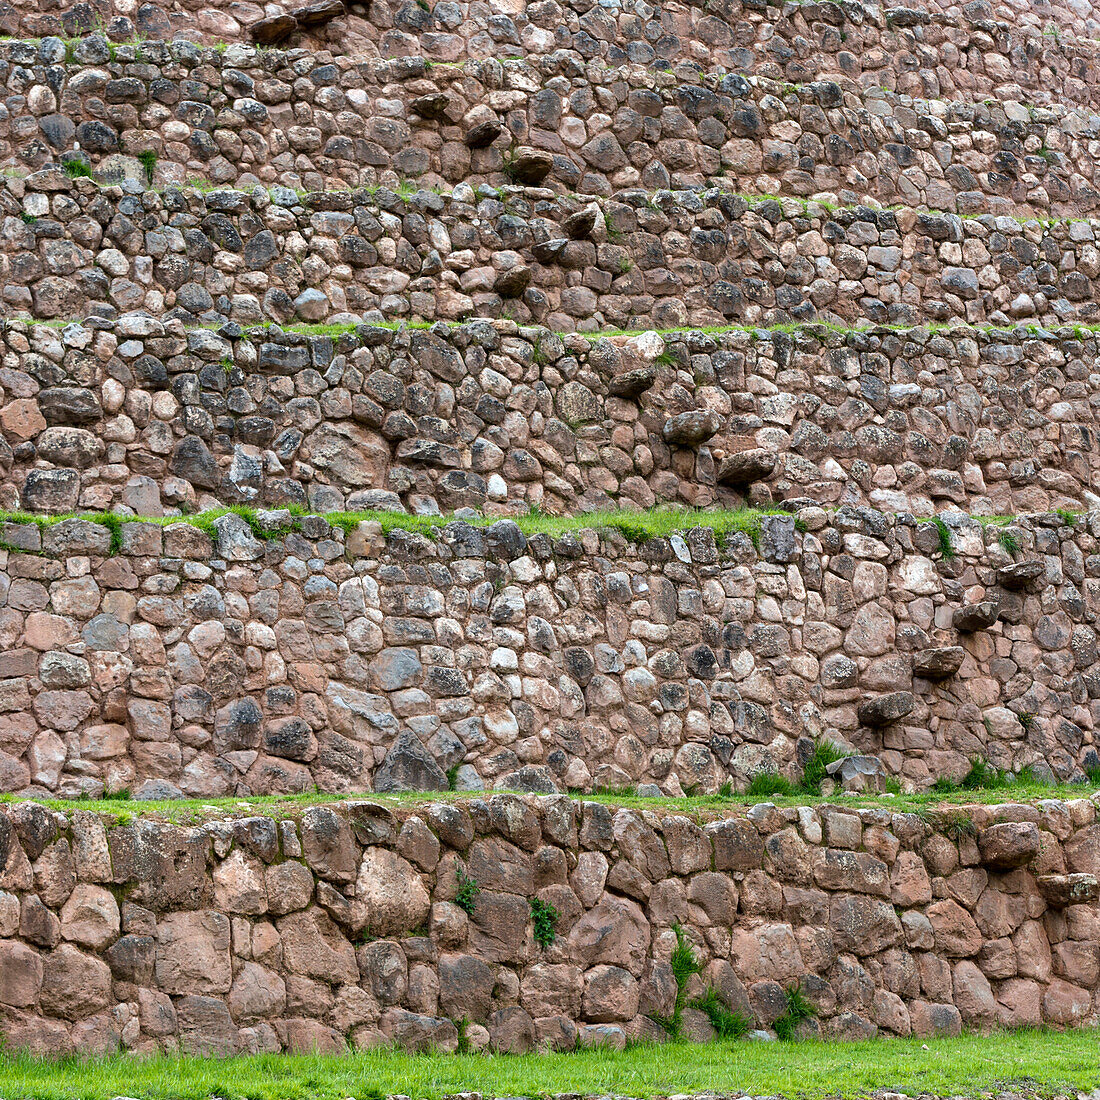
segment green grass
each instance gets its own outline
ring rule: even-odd
[[[631,541],[670,536],[698,527],[711,529],[720,541],[736,533],[745,534],[756,541],[765,515],[789,515],[780,509],[751,509],[677,510],[669,508],[657,508],[646,511],[599,511],[570,516],[557,516],[537,511],[511,517],[526,535],[544,534],[555,537],[582,530],[617,531]],[[74,513],[62,515],[41,515],[20,511],[0,512],[0,523],[33,523],[45,528],[71,518],[79,518],[109,526],[118,537],[111,540],[116,553],[121,545],[121,525],[130,522],[152,523],[163,527],[177,523],[187,523],[213,535],[215,520],[230,513],[243,517],[258,538],[274,538],[298,528],[302,519],[312,514],[298,507],[283,510],[289,513],[287,523],[274,529],[266,529],[260,522],[258,510],[244,506],[230,506],[187,515],[155,517],[129,517],[106,513]],[[331,525],[350,531],[363,522],[378,522],[386,535],[392,530],[404,530],[432,537],[443,527],[455,521],[454,515],[419,515],[382,511],[330,512],[320,515]],[[463,521],[479,527],[489,526],[500,518],[478,515]]]
[[[632,793],[600,792],[589,794],[570,792],[576,799],[619,807],[685,815],[699,821],[713,820],[765,801],[780,806],[880,807],[898,812],[925,813],[932,809],[972,805],[1088,797],[1100,789],[1100,773],[1083,785],[1046,785],[1027,775],[1013,784],[992,788],[965,789],[958,785],[909,794],[845,794],[821,797],[799,792],[763,796],[745,791],[715,795],[645,798]],[[315,791],[302,794],[169,800],[133,800],[128,792],[98,800],[35,799],[56,811],[90,810],[129,821],[135,816],[155,816],[185,825],[216,818],[263,815],[279,818],[295,818],[309,806],[365,799],[395,808],[439,801],[459,802],[500,792],[416,792],[397,794],[356,793],[336,794]],[[2,794],[0,804],[25,801],[17,795]]]
[[[753,340],[769,340],[776,334],[807,337],[818,341],[831,334],[844,337],[868,334],[891,334],[902,336],[913,334],[942,333],[968,335],[1013,332],[1036,336],[1043,334],[1058,339],[1081,339],[1100,336],[1100,323],[1046,326],[1036,323],[1004,325],[972,324],[957,320],[950,323],[928,322],[918,325],[866,323],[843,325],[821,320],[758,326],[738,324],[625,329],[609,327],[593,332],[580,332],[571,334],[590,341],[611,338],[630,337],[653,331],[666,338],[684,335],[720,336],[734,334],[746,335]],[[393,331],[433,329],[439,327],[452,330],[494,324],[492,318],[470,318],[462,321],[427,320],[389,321],[366,323],[297,323],[277,325],[269,321],[247,326],[242,340],[270,329],[310,336],[338,337],[355,333],[360,329]],[[0,323],[15,326],[39,325],[43,323],[26,318],[13,318]],[[527,325],[520,328],[520,333],[533,340],[536,326]],[[217,331],[212,326],[194,325],[187,328]],[[62,326],[80,319],[70,318],[57,322]]]
[[[1097,1032],[1084,1030],[1065,1033],[1026,1031],[949,1039],[889,1039],[850,1043],[786,1042],[778,1044],[725,1041],[687,1048],[681,1043],[635,1046],[621,1052],[602,1049],[574,1053],[513,1056],[405,1054],[374,1050],[342,1057],[266,1055],[229,1060],[108,1057],[52,1063],[11,1055],[0,1056],[0,1094],[9,1100],[109,1100],[120,1095],[146,1100],[207,1100],[214,1095],[229,1100],[363,1100],[381,1095],[404,1094],[416,1100],[435,1100],[459,1092],[479,1092],[489,1096],[531,1097],[559,1091],[649,1098],[678,1093],[742,1090],[750,1095],[782,1095],[813,1100],[860,1098],[877,1089],[971,1097],[987,1090],[1031,1087],[1045,1095],[1094,1089],[1097,1083]]]

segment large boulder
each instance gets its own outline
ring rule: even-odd
[[[983,864],[993,870],[1006,871],[1024,866],[1038,855],[1041,843],[1038,827],[1034,822],[1009,822],[990,826],[979,832],[978,845]]]
[[[412,731],[405,730],[400,734],[375,773],[373,786],[377,792],[448,790],[447,775]]]
[[[410,932],[424,923],[430,910],[430,899],[421,877],[408,861],[388,849],[373,847],[366,850],[361,863],[356,883],[356,895],[352,910],[352,921],[354,926],[376,936],[396,935]]]

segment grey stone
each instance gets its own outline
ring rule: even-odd
[[[862,725],[874,728],[885,726],[897,721],[909,714],[915,706],[915,698],[911,692],[899,691],[881,695],[861,702],[857,708],[857,718]]]
[[[375,773],[374,787],[377,792],[405,791],[448,790],[447,776],[417,737],[409,729],[401,732]]]

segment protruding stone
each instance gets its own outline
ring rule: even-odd
[[[1006,565],[997,570],[997,583],[1009,591],[1016,591],[1024,589],[1045,574],[1045,567],[1042,561],[1035,560]]]
[[[883,727],[899,720],[909,714],[915,706],[915,698],[910,691],[896,691],[862,701],[857,708],[857,717],[861,725],[876,728]]]
[[[376,772],[374,783],[376,792],[446,790],[448,786],[446,774],[412,731],[406,730],[400,734]]]
[[[758,448],[735,453],[722,460],[717,473],[717,481],[721,484],[744,486],[765,478],[774,471],[777,461],[776,454],[765,449]]]
[[[952,624],[955,629],[963,633],[971,633],[986,629],[993,625],[998,619],[998,605],[992,601],[983,601],[973,604],[965,605],[955,609],[952,616]]]
[[[474,125],[467,133],[465,137],[465,144],[472,149],[485,148],[492,144],[503,131],[503,124],[495,119],[488,119]]]
[[[719,429],[721,422],[719,415],[712,410],[697,409],[671,417],[664,422],[662,436],[666,443],[684,446],[698,446],[710,439]]]
[[[411,101],[410,106],[413,112],[424,118],[437,121],[443,119],[450,106],[451,100],[447,94],[442,92],[435,92],[417,97]]]
[[[301,27],[314,27],[322,25],[345,14],[346,10],[342,0],[318,0],[318,2],[293,9],[290,14]]]
[[[979,832],[978,845],[983,865],[996,870],[1005,871],[1024,866],[1037,856],[1040,850],[1040,839],[1038,827],[1032,822],[1008,822],[990,826]]]
[[[887,774],[880,758],[872,755],[851,755],[826,765],[826,772],[847,791],[871,791],[880,792],[885,790]]]
[[[651,364],[625,371],[611,379],[608,383],[608,389],[611,395],[626,398],[635,398],[650,388],[654,384],[657,374],[656,367]]]
[[[252,24],[249,29],[252,41],[260,45],[274,45],[282,42],[289,38],[298,28],[297,20],[292,16],[285,13],[260,20]]]
[[[1040,892],[1051,908],[1060,909],[1073,905],[1093,904],[1100,899],[1100,885],[1096,876],[1088,873],[1041,875],[1036,880]]]
[[[936,681],[947,679],[957,673],[965,657],[965,651],[959,646],[927,648],[915,654],[913,660],[913,674],[924,679]]]
[[[553,158],[549,152],[527,146],[519,146],[506,165],[507,174],[517,183],[536,187],[548,176],[553,167]]]

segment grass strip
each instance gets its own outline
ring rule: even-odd
[[[268,1055],[223,1059],[187,1057],[135,1059],[125,1056],[47,1061],[11,1054],[0,1055],[0,1094],[7,1100],[110,1100],[121,1095],[144,1100],[370,1100],[399,1093],[415,1100],[434,1100],[463,1091],[498,1097],[536,1097],[551,1093],[612,1094],[644,1099],[708,1090],[820,1100],[854,1100],[878,1089],[969,1098],[993,1090],[1029,1090],[1046,1097],[1094,1089],[1100,1082],[1097,1060],[1098,1038],[1096,1030],[1057,1032],[1023,1030],[984,1037],[969,1035],[948,1039],[881,1039],[859,1042],[721,1042],[689,1047],[682,1043],[632,1046],[624,1051],[597,1049],[564,1054],[500,1055],[405,1054],[381,1049],[342,1056]]]
[[[912,794],[838,794],[822,796],[799,792],[783,795],[728,791],[712,795],[641,797],[631,788],[616,791],[602,790],[591,793],[568,792],[573,798],[612,806],[686,815],[702,822],[744,811],[754,805],[766,803],[781,807],[885,808],[893,812],[927,815],[944,808],[1087,798],[1100,792],[1100,777],[1081,784],[1044,785],[1026,774],[1018,783],[1006,778],[1000,786],[984,788],[935,788]],[[120,794],[94,800],[33,799],[58,812],[89,810],[113,817],[121,825],[139,816],[153,816],[181,824],[195,824],[218,817],[265,816],[294,819],[310,806],[366,799],[396,808],[440,801],[459,802],[488,797],[501,791],[437,791],[377,794],[371,792],[334,794],[315,790],[302,794],[142,801]],[[27,800],[15,794],[0,795],[0,805]]]
[[[739,532],[757,540],[765,516],[791,514],[780,508],[759,508],[702,510],[659,508],[643,511],[615,510],[589,512],[570,516],[551,515],[536,509],[514,516],[487,516],[479,513],[460,517],[453,514],[421,515],[379,510],[313,513],[297,506],[271,508],[266,514],[284,512],[287,518],[281,525],[271,526],[264,521],[263,510],[242,506],[228,506],[191,514],[154,517],[123,516],[107,512],[79,512],[47,516],[23,511],[0,511],[0,523],[35,524],[44,529],[73,518],[107,526],[112,529],[114,551],[121,547],[121,525],[128,523],[149,523],[164,527],[178,523],[187,523],[213,536],[215,520],[231,513],[242,517],[258,538],[276,538],[300,527],[300,520],[316,515],[335,527],[350,531],[363,522],[378,522],[384,534],[397,530],[435,537],[445,525],[458,521],[485,528],[504,518],[515,522],[526,536],[545,534],[554,538],[582,530],[617,531],[632,542],[670,536],[697,528],[709,528],[719,540]]]

